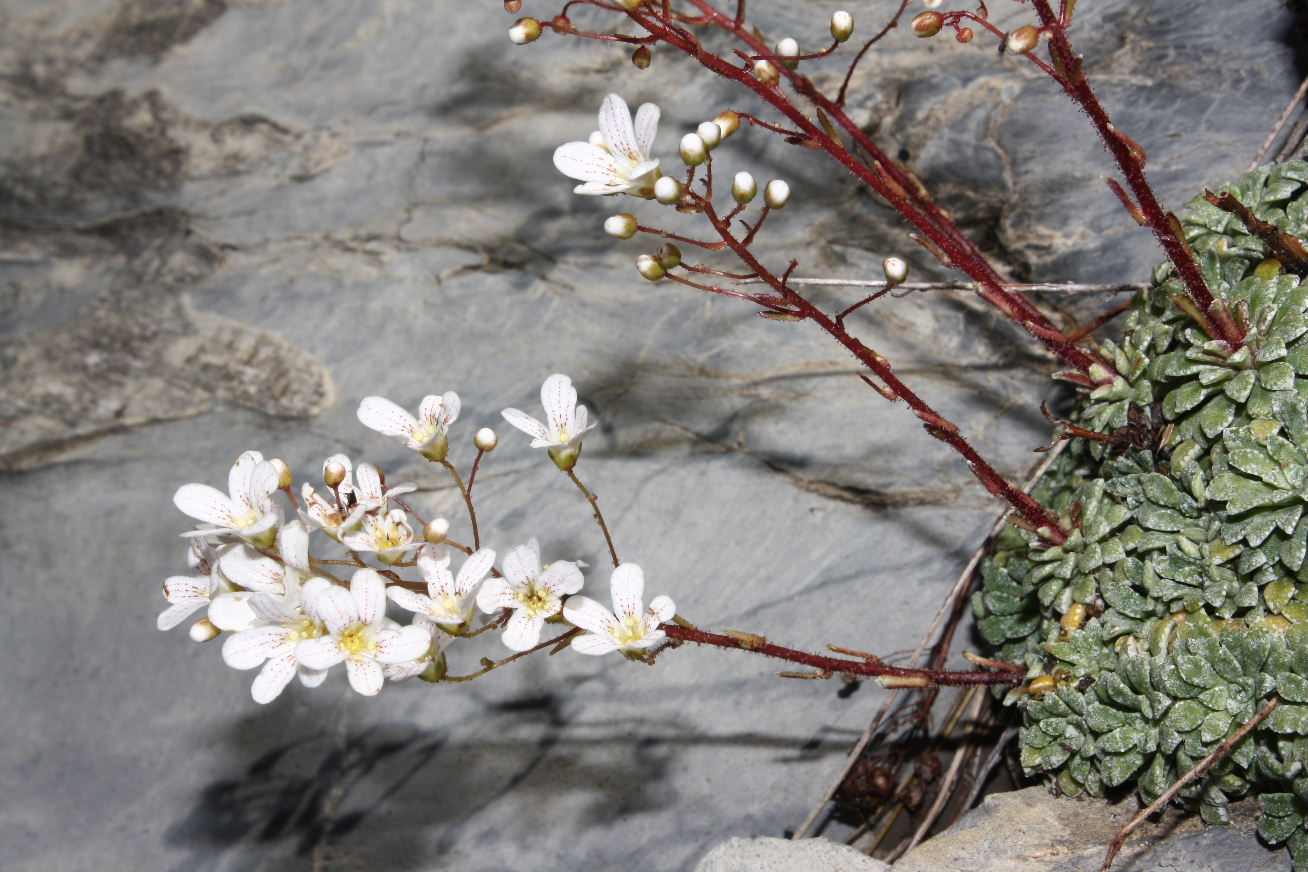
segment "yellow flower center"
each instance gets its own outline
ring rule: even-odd
[[[620,646],[626,647],[645,638],[646,634],[646,625],[642,615],[627,615],[622,619],[620,625],[611,632],[614,638]]]
[[[368,626],[364,624],[357,624],[341,634],[339,644],[352,657],[360,655],[370,655],[375,651],[376,646],[371,637]]]
[[[532,583],[516,594],[516,599],[520,607],[531,617],[552,615],[557,609],[557,602],[549,591]]]
[[[287,624],[287,641],[292,643],[311,638],[315,638],[321,635],[321,630],[318,624],[308,618],[302,618]]]

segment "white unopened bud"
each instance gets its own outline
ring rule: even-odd
[[[843,43],[852,36],[854,29],[854,18],[849,12],[841,10],[833,13],[830,24],[830,31],[834,41]]]
[[[663,176],[656,181],[653,188],[655,199],[664,204],[671,204],[677,202],[682,193],[683,187],[678,180],[670,176]]]
[[[696,133],[707,148],[711,149],[716,147],[721,141],[723,137],[722,129],[717,123],[710,121],[699,124],[696,130]]]
[[[541,36],[542,30],[540,21],[530,17],[525,17],[517,20],[509,30],[509,38],[515,44],[521,45],[533,42]]]
[[[221,632],[219,628],[206,618],[196,621],[189,629],[189,635],[192,640],[196,642],[204,642],[209,641],[217,637]]]
[[[909,266],[907,262],[901,258],[894,256],[884,258],[882,265],[884,274],[888,284],[892,285],[896,285],[900,284],[906,280],[909,274]]]
[[[800,54],[799,46],[796,40],[790,37],[786,37],[777,42],[774,52],[782,63],[787,69],[794,70],[797,65],[797,61],[787,59],[794,58]]]
[[[323,475],[324,483],[330,488],[336,488],[345,480],[347,473],[346,467],[338,461],[333,461],[326,464],[324,468]]]
[[[660,266],[667,270],[673,269],[681,264],[682,258],[682,253],[678,246],[672,243],[664,243],[658,250],[655,256]]]
[[[447,539],[450,529],[450,522],[444,518],[439,517],[433,519],[426,524],[423,531],[423,537],[425,541],[434,544],[439,544],[443,542]]]
[[[933,9],[937,8],[942,4],[943,0],[922,0],[922,5],[929,9]]]
[[[278,472],[278,488],[283,490],[290,487],[293,482],[293,476],[290,467],[282,460],[278,458],[273,458],[269,461]]]
[[[481,452],[489,452],[494,450],[498,443],[498,437],[494,430],[487,427],[482,427],[474,434],[474,444]]]
[[[754,76],[764,85],[770,87],[775,85],[779,82],[781,75],[780,71],[777,65],[766,59],[760,59],[754,62],[753,69]]]
[[[713,121],[720,129],[722,139],[726,139],[736,132],[740,126],[740,121],[739,116],[735,111],[728,110],[716,116]]]
[[[731,191],[733,198],[742,205],[751,202],[758,193],[757,183],[749,172],[739,172],[734,176]]]
[[[690,166],[696,166],[702,164],[707,159],[708,151],[707,143],[696,133],[688,133],[680,140],[679,152],[683,162]]]
[[[767,182],[764,189],[764,198],[766,205],[773,209],[781,209],[787,204],[791,193],[790,186],[784,180],[774,179]]]
[[[603,224],[604,232],[616,238],[625,239],[633,237],[638,229],[638,222],[632,214],[622,213],[608,217]]]
[[[666,270],[655,256],[647,254],[642,254],[637,258],[636,265],[638,272],[645,278],[651,281],[656,281],[662,278],[666,275]]]

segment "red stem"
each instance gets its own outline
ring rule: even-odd
[[[672,623],[665,623],[659,626],[669,638],[729,649],[744,650],[812,668],[826,674],[850,674],[874,677],[885,676],[927,680],[926,687],[939,685],[1020,684],[1025,678],[1026,670],[985,672],[974,671],[956,672],[926,669],[916,669],[890,666],[877,659],[846,659],[814,654],[773,644],[760,637],[731,636],[709,632]]]
[[[1143,157],[1131,143],[1117,132],[1107,112],[1097,97],[1084,73],[1081,59],[1072,46],[1063,20],[1055,14],[1048,0],[1031,0],[1050,42],[1049,49],[1056,70],[1062,73],[1053,75],[1064,91],[1089,117],[1105,147],[1116,162],[1135,199],[1139,211],[1173,265],[1188,294],[1201,311],[1209,315],[1218,335],[1213,337],[1224,341],[1234,352],[1243,345],[1244,334],[1223,310],[1213,308],[1214,299],[1188,246],[1180,234],[1174,218],[1162,207],[1145,175]]]

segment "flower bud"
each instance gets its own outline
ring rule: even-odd
[[[668,204],[674,203],[680,198],[683,189],[681,183],[676,179],[670,176],[663,176],[656,181],[653,188],[655,199],[661,203]]]
[[[664,243],[658,250],[655,256],[660,266],[667,270],[673,269],[681,264],[682,258],[682,252],[674,243]]]
[[[1014,30],[1007,36],[1006,45],[1008,51],[1018,55],[1028,53],[1038,46],[1040,35],[1038,29],[1031,25],[1025,25]]]
[[[922,0],[922,5],[929,9],[934,9],[938,7],[942,4],[943,0]]]
[[[796,40],[790,37],[785,37],[776,44],[774,51],[783,66],[790,70],[794,70],[797,66],[797,61],[787,59],[794,58],[800,54],[799,46]]]
[[[445,541],[448,536],[450,529],[450,522],[444,518],[439,517],[433,519],[426,524],[423,531],[423,537],[425,541],[434,544],[439,544]]]
[[[940,13],[932,11],[924,11],[916,15],[912,20],[910,27],[913,34],[923,38],[932,37],[939,33],[944,23],[944,16]]]
[[[758,191],[756,182],[749,172],[739,172],[734,177],[731,192],[734,199],[739,203],[743,205],[748,203],[754,199]]]
[[[521,45],[533,42],[541,36],[542,30],[540,20],[529,17],[525,17],[517,20],[509,31],[509,38],[514,44]]]
[[[481,452],[489,452],[494,450],[498,443],[498,437],[494,430],[487,427],[483,427],[478,430],[474,436],[474,444]]]
[[[634,50],[631,56],[631,63],[638,69],[647,69],[650,65],[652,61],[652,51],[648,45],[641,45]]]
[[[764,189],[764,198],[766,205],[773,209],[782,209],[787,203],[791,194],[789,183],[779,179],[774,179],[767,182]]]
[[[633,11],[640,7],[644,2],[644,0],[616,0],[618,6],[627,11]]]
[[[278,488],[283,490],[289,488],[293,482],[293,476],[290,467],[282,460],[278,458],[273,458],[269,461],[278,472]]]
[[[679,151],[683,162],[690,166],[696,166],[702,164],[706,160],[708,151],[707,143],[696,133],[687,133],[680,141]]]
[[[523,4],[521,0],[503,0],[503,6],[506,12],[511,14],[515,14],[520,11]]]
[[[975,35],[974,30],[970,27],[962,27],[957,32],[955,37],[958,42],[966,44],[972,41]]]
[[[324,468],[323,476],[324,482],[328,487],[334,489],[340,485],[344,480],[347,474],[345,466],[338,462],[334,461],[327,464]]]
[[[603,224],[604,232],[619,239],[628,239],[634,236],[638,229],[638,222],[632,214],[622,213],[608,217]]]
[[[842,10],[833,13],[830,23],[830,31],[833,38],[837,43],[842,43],[852,36],[854,29],[854,19],[850,13]]]
[[[740,126],[740,121],[739,116],[735,111],[727,110],[714,117],[713,121],[720,129],[722,139],[726,139],[736,132]]]
[[[712,121],[709,121],[699,124],[696,130],[696,134],[708,149],[713,149],[720,143],[724,135],[721,127],[716,123]]]
[[[764,85],[770,87],[775,85],[779,82],[781,74],[777,65],[766,59],[759,59],[754,62],[753,67],[753,75]]]
[[[192,640],[196,642],[202,642],[209,641],[217,637],[222,631],[207,618],[196,621],[189,629],[189,635]]]
[[[645,278],[651,281],[656,281],[662,278],[666,275],[666,270],[655,255],[643,254],[637,257],[636,265],[638,272]]]
[[[889,285],[898,285],[905,281],[909,273],[909,265],[901,258],[893,256],[884,259],[882,265],[883,270],[886,280]]]

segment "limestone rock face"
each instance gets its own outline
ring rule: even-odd
[[[242,450],[283,458],[303,481],[338,450],[419,486],[415,508],[460,522],[460,497],[440,471],[354,421],[358,400],[379,393],[411,407],[426,393],[458,390],[465,404],[450,456],[466,466],[476,426],[498,426],[503,440],[477,478],[482,531],[502,551],[538,536],[546,559],[586,560],[588,591],[604,596],[606,551],[575,488],[499,422],[501,407],[531,408],[548,373],[568,372],[602,425],[587,440],[580,473],[600,497],[620,549],[690,620],[816,649],[828,642],[887,653],[910,648],[997,510],[958,462],[908,415],[862,387],[849,358],[803,326],[758,320],[747,308],[639,279],[631,265],[643,246],[602,236],[602,219],[623,209],[678,230],[654,204],[575,197],[549,161],[557,144],[587,136],[606,92],[664,106],[656,153],[670,163],[680,134],[725,108],[752,105],[662,52],[644,73],[610,45],[546,39],[517,49],[503,35],[511,20],[494,2],[372,0],[53,0],[0,10],[0,466],[7,509],[0,527],[7,603],[0,618],[6,729],[0,764],[22,784],[22,799],[0,808],[0,868],[425,869],[686,869],[726,835],[776,835],[804,818],[881,701],[878,691],[774,679],[775,666],[741,654],[680,649],[652,668],[562,654],[515,665],[468,686],[392,685],[371,701],[352,694],[339,674],[313,692],[294,686],[270,707],[249,700],[249,676],[223,667],[217,648],[153,630],[162,579],[186,570],[172,494],[184,482],[220,484]],[[1081,120],[1050,85],[984,47],[914,40],[901,28],[858,69],[855,107],[1018,279],[1141,281],[1159,257],[1097,178],[1111,169]],[[1152,177],[1169,205],[1243,169],[1298,84],[1288,10],[1275,0],[1219,5],[1104,0],[1079,11],[1080,48],[1119,124],[1148,149]],[[1052,363],[981,305],[956,294],[885,301],[858,330],[1007,474],[1018,478],[1048,434],[1037,410]],[[900,224],[816,155],[741,134],[714,154],[732,168],[791,181],[792,202],[769,222],[763,247],[774,266],[799,258],[801,274],[866,278],[893,252],[934,274]],[[822,38],[831,9],[819,2],[756,3],[761,24],[811,43]],[[500,653],[485,637],[456,664]]]

